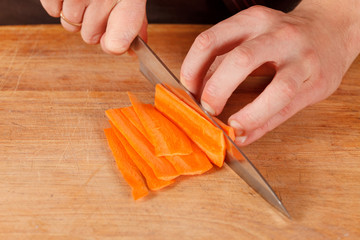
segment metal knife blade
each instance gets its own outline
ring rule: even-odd
[[[140,70],[148,80],[154,84],[162,84],[180,98],[195,108],[206,118],[216,126],[222,130],[220,126],[213,120],[212,116],[207,113],[188,90],[184,87],[176,77],[146,43],[138,36],[132,43],[130,48],[135,52],[139,59],[140,63]],[[223,130],[225,136],[227,148],[226,153],[226,162],[230,168],[261,196],[274,207],[280,211],[281,213],[290,218],[289,214],[285,207],[264,178],[242,151],[241,151]]]

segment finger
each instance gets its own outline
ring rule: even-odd
[[[107,24],[106,31],[101,40],[101,45],[104,51],[113,54],[121,54],[126,52],[134,38],[138,35],[143,25],[145,16],[145,0],[124,0],[117,4],[111,12]]]
[[[242,42],[242,41],[252,39],[265,31],[269,25],[271,21],[263,21],[259,22],[257,18],[250,17],[246,13],[250,11],[246,10],[217,24],[211,28],[205,31],[198,36],[192,45],[182,64],[180,77],[181,81],[189,90],[195,94],[199,92],[202,80],[206,74],[207,70],[215,59],[215,57],[223,54],[229,51]]]
[[[44,8],[50,16],[55,17],[60,17],[60,13],[62,6],[62,0],[51,0],[53,1],[45,0],[40,0],[41,3]]]
[[[233,115],[229,119],[229,124],[234,127],[237,135],[242,135],[243,140],[254,130],[263,126],[272,118],[279,113],[285,115],[280,111],[286,108],[290,103],[296,101],[294,100],[298,95],[300,90],[303,86],[305,81],[310,77],[310,67],[300,64],[291,63],[280,68],[272,81],[265,89],[255,100]],[[291,106],[290,109],[293,109]]]
[[[296,114],[298,112],[309,105],[315,102],[319,97],[317,93],[312,91],[312,87],[308,84],[303,84],[305,86],[293,100],[291,103],[282,109],[272,117],[264,124],[260,127],[243,136],[236,136],[235,143],[240,146],[244,146],[250,144],[255,141],[259,139],[263,136],[268,132],[274,129]]]
[[[212,76],[225,57],[227,55],[225,54],[223,55],[217,56],[207,71],[205,77],[204,75],[204,79],[201,82],[201,87],[199,89],[199,93],[201,93],[203,91],[203,87],[204,89],[206,83]],[[201,95],[199,94],[196,95],[194,95],[200,99]]]
[[[108,18],[112,9],[114,3],[110,0],[104,1],[92,1],[88,7],[87,7],[83,17],[83,21],[81,29],[81,35],[84,41],[89,44],[98,44],[102,36],[105,32]]]
[[[72,32],[76,32],[80,31],[81,27],[72,25],[71,23],[79,24],[82,23],[84,12],[86,8],[86,1],[70,0],[64,0],[62,8],[62,12],[64,19],[65,17],[68,21],[68,22],[63,19],[61,19],[61,23],[66,30]]]
[[[146,43],[148,39],[148,37],[147,33],[148,21],[146,15],[146,13],[145,11],[145,15],[144,17],[142,26],[140,30],[139,35]]]
[[[221,112],[227,100],[240,83],[244,81],[249,74],[263,64],[270,61],[277,63],[282,62],[281,56],[285,56],[276,43],[276,39],[270,35],[263,35],[252,40],[245,42],[227,54],[225,58],[212,76],[207,82],[202,93],[202,97],[201,98],[203,106],[209,113],[216,115]],[[270,48],[267,46],[273,46]]]
[[[147,30],[148,22],[146,16],[145,16],[143,24],[139,33],[139,35],[146,43],[148,38],[147,35]],[[129,48],[127,52],[130,56],[135,57],[136,57],[136,53],[132,50]]]

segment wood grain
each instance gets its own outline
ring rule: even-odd
[[[136,202],[132,201],[130,189],[119,175],[103,134],[103,128],[109,126],[103,111],[109,108],[129,106],[125,91],[133,90],[143,101],[152,102],[153,88],[139,72],[137,60],[129,55],[111,56],[104,54],[98,46],[89,46],[83,43],[79,35],[65,32],[60,26],[24,26],[0,27],[0,149],[0,239],[360,239],[360,58],[356,60],[346,75],[340,87],[331,97],[300,112],[291,119],[244,150],[283,201],[293,218],[289,220],[280,215],[265,202],[227,167],[196,177],[183,177],[175,185]],[[208,26],[174,25],[151,25],[149,29],[149,43],[177,75],[183,59],[194,38]],[[255,97],[270,79],[258,77],[248,79],[246,83],[235,92],[222,115],[224,119]]]

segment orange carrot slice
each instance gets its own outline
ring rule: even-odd
[[[166,116],[180,127],[196,144],[209,158],[214,164],[220,167],[223,165],[225,154],[226,146],[223,132],[192,108],[186,104],[180,99],[161,85],[156,85],[155,102],[155,107]]]
[[[204,172],[208,170],[212,166],[209,162],[207,158],[205,158],[199,157],[199,153],[195,153],[193,152],[189,155],[191,156],[185,155],[169,155],[164,157],[173,165],[173,166],[177,172],[181,175],[193,175],[201,173],[199,172]],[[151,141],[148,134],[143,137],[146,137],[149,142],[151,142]],[[198,147],[189,140],[191,147],[194,146],[198,148]],[[159,111],[154,108],[152,108],[156,111],[160,114],[161,114]],[[136,123],[136,126],[134,125],[136,128],[140,125]],[[193,162],[195,157],[197,161]],[[201,165],[201,161],[205,162]],[[169,121],[167,118],[165,120]],[[176,128],[178,127],[174,125]],[[151,104],[150,107],[152,107]],[[187,137],[186,134],[185,137]],[[142,124],[141,125],[143,128]]]
[[[118,131],[114,125],[110,122],[113,128],[113,130],[115,134],[122,144],[126,150],[128,154],[145,178],[148,186],[150,190],[154,190],[153,191],[161,189],[173,183],[175,181],[173,180],[166,181],[164,180],[157,179],[153,171],[146,162],[134,149],[128,142],[122,134]]]
[[[192,147],[193,151],[190,155],[185,155],[167,156],[166,159],[168,159],[170,163],[172,163],[175,168],[176,169],[183,172],[182,174],[185,175],[192,175],[205,173],[213,167],[205,153],[195,144],[192,141]]]
[[[111,109],[106,111],[106,114],[109,119],[114,125],[123,135],[129,143],[135,150],[147,163],[152,169],[156,177],[163,180],[170,180],[175,178],[179,175],[172,165],[164,158],[155,156],[154,148],[151,144],[131,123],[122,113],[120,109]]]
[[[196,111],[202,116],[207,119],[208,118],[204,112],[200,109],[198,105],[195,104],[191,98],[184,90],[173,87],[169,85],[165,86],[186,104],[192,108]],[[235,138],[235,132],[233,128],[227,125],[217,118],[215,117],[213,117],[214,120],[225,132],[234,142]]]
[[[132,161],[125,149],[121,143],[117,138],[115,134],[111,128],[104,130],[108,143],[115,159],[117,165],[124,178],[132,189],[132,194],[134,199],[136,200],[147,195],[148,194],[148,190],[145,183],[143,178],[139,170],[136,166]]]
[[[145,136],[148,136],[145,134],[147,134],[145,129],[136,113],[133,107],[131,106],[129,107],[121,108],[120,110],[137,129]]]
[[[156,156],[188,155],[188,154],[192,153],[191,142],[187,135],[182,131],[173,123],[151,105],[142,103],[138,100],[134,94],[128,92],[128,95],[131,102],[136,113],[145,129],[150,141],[155,148],[155,152]]]
[[[213,118],[217,124],[221,127],[230,138],[230,139],[234,141],[235,139],[235,132],[234,128],[231,127],[222,122],[221,120],[215,117],[213,117]]]

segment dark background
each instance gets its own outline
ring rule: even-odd
[[[210,24],[216,23],[232,15],[232,13],[225,5],[222,0],[147,0],[147,9],[148,19],[150,23],[187,23]],[[11,25],[34,24],[44,24],[59,23],[59,19],[50,17],[43,8],[39,0],[0,0],[0,25]],[[268,0],[264,2],[267,6],[285,11],[292,9],[299,0]]]

